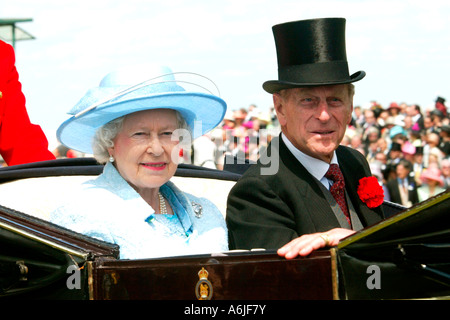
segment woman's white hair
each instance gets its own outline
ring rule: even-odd
[[[114,143],[113,141],[117,135],[121,130],[125,119],[128,115],[125,115],[109,122],[98,129],[95,134],[92,143],[93,155],[98,162],[103,164],[109,161],[110,155],[108,149],[113,147]],[[174,110],[177,120],[177,129],[184,129],[188,130],[190,134],[192,134],[191,129],[187,124],[185,120],[182,115],[178,111]]]

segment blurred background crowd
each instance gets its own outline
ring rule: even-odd
[[[408,207],[447,190],[450,184],[450,120],[444,98],[438,96],[433,106],[424,108],[416,104],[399,103],[393,102],[386,107],[374,101],[366,107],[355,106],[352,121],[347,130],[342,144],[358,150],[365,155],[370,165],[372,173],[383,187],[386,200]],[[190,151],[184,153],[184,162],[200,166],[222,170],[226,164],[240,164],[246,162],[255,162],[273,137],[277,137],[281,131],[273,108],[263,112],[255,105],[250,105],[246,108],[241,108],[228,111],[221,125],[210,133],[195,140]],[[59,145],[53,152],[57,158],[71,158],[87,156]]]

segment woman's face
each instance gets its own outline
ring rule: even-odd
[[[175,111],[168,109],[153,109],[134,113],[125,117],[121,131],[117,135],[114,140],[114,147],[109,149],[110,154],[115,158],[115,166],[120,174],[137,192],[141,194],[148,189],[158,188],[165,183],[174,175],[177,168],[178,146],[178,140],[175,136],[174,132],[178,127],[177,117]]]

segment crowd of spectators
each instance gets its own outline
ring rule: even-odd
[[[385,199],[408,207],[447,190],[450,186],[450,120],[444,98],[438,97],[433,107],[422,109],[418,104],[392,103],[386,107],[376,102],[367,107],[355,106],[352,120],[341,143],[358,150],[365,155],[370,165],[373,175],[377,177],[385,192]],[[228,111],[221,125],[208,134],[194,140],[190,152],[184,152],[184,162],[205,167],[223,170],[226,163],[239,164],[255,162],[271,140],[279,135],[280,129],[274,110],[262,111],[254,104],[248,107]],[[83,156],[71,150],[59,150],[57,157],[76,157]]]
[[[268,144],[272,138],[279,135],[280,131],[276,115],[273,109],[267,112],[261,112],[254,104],[248,107],[226,112],[222,125],[218,127],[209,134],[194,141],[192,149],[191,160],[193,164],[222,170],[226,162],[233,161],[238,164],[242,163],[246,160],[249,162],[256,162],[259,156],[263,150]]]
[[[450,182],[450,125],[449,118],[445,104],[445,99],[438,97],[433,107],[422,109],[418,104],[392,103],[386,108],[375,102],[368,108],[355,107],[353,120],[347,131],[347,137],[342,143],[357,149],[365,155],[371,167],[372,172],[378,179],[385,190],[385,199],[408,207],[418,202],[423,201],[448,189]]]
[[[358,106],[354,107],[353,118],[341,143],[358,150],[365,155],[371,167],[373,175],[377,177],[385,192],[385,199],[407,207],[436,195],[448,189],[450,184],[450,123],[444,98],[438,97],[433,107],[422,109],[418,104],[392,103],[387,107],[375,102],[365,108]],[[225,161],[233,161],[238,164],[239,159],[245,159],[250,162],[256,161],[263,150],[271,139],[279,135],[280,129],[273,108],[266,112],[260,111],[254,104],[248,107],[228,112],[222,125],[208,135],[194,141],[191,160],[193,164],[212,168],[223,169]],[[225,160],[227,155],[231,156]]]

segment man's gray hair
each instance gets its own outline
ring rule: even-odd
[[[114,143],[113,141],[117,135],[122,129],[124,121],[127,115],[126,115],[111,121],[99,128],[94,136],[92,144],[93,155],[98,162],[103,164],[109,161],[110,155],[108,149],[113,147]],[[188,130],[191,135],[191,130],[183,117],[179,111],[173,110],[176,114],[177,122],[177,129],[183,129]]]

